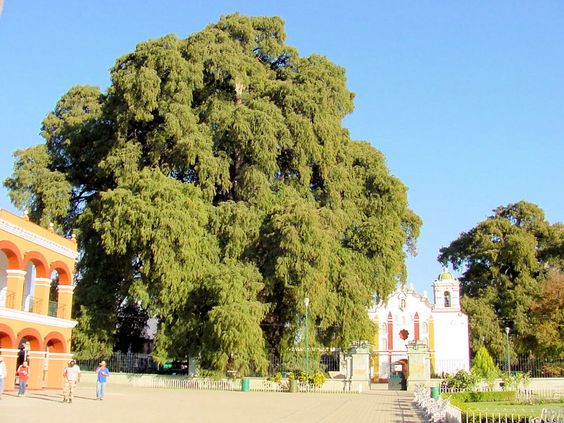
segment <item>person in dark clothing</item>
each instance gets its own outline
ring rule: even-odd
[[[27,361],[27,356],[26,345],[23,343],[22,343],[19,348],[18,354],[17,357],[17,364],[16,368],[20,368],[18,367],[23,364],[24,361]]]

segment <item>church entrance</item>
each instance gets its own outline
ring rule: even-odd
[[[407,390],[407,380],[409,372],[408,368],[409,368],[407,359],[401,359],[391,364],[388,382],[388,390]]]

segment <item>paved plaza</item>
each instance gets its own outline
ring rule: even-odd
[[[68,422],[88,423],[93,422],[126,422],[264,422],[279,423],[302,422],[370,422],[387,423],[394,422],[411,423],[426,422],[412,403],[412,393],[379,390],[356,394],[312,394],[206,391],[174,390],[108,385],[105,401],[95,401],[95,389],[93,385],[78,386],[78,391],[72,404],[62,403],[61,391],[46,391],[29,392],[21,399],[13,392],[5,394],[0,402],[0,421],[5,422],[55,423]]]

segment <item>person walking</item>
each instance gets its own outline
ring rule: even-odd
[[[29,378],[30,370],[27,360],[26,360],[18,367],[17,372],[18,377],[19,381],[19,385],[18,396],[21,397],[25,395],[27,384]]]
[[[110,373],[106,366],[106,361],[101,361],[98,368],[96,370],[97,375],[96,392],[96,396],[97,400],[103,400],[105,393],[105,386]]]
[[[80,381],[80,367],[77,365],[75,360],[71,360],[68,364],[63,373],[64,379],[63,403],[64,402],[72,403],[73,395],[75,391],[77,385]]]
[[[6,365],[2,356],[0,356],[0,399],[1,401],[4,389],[4,383],[7,377],[7,370]]]

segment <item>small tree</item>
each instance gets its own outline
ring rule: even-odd
[[[488,385],[492,386],[494,381],[499,375],[499,370],[495,364],[493,360],[485,346],[481,346],[475,356],[471,370],[471,373],[481,380],[487,381]]]

